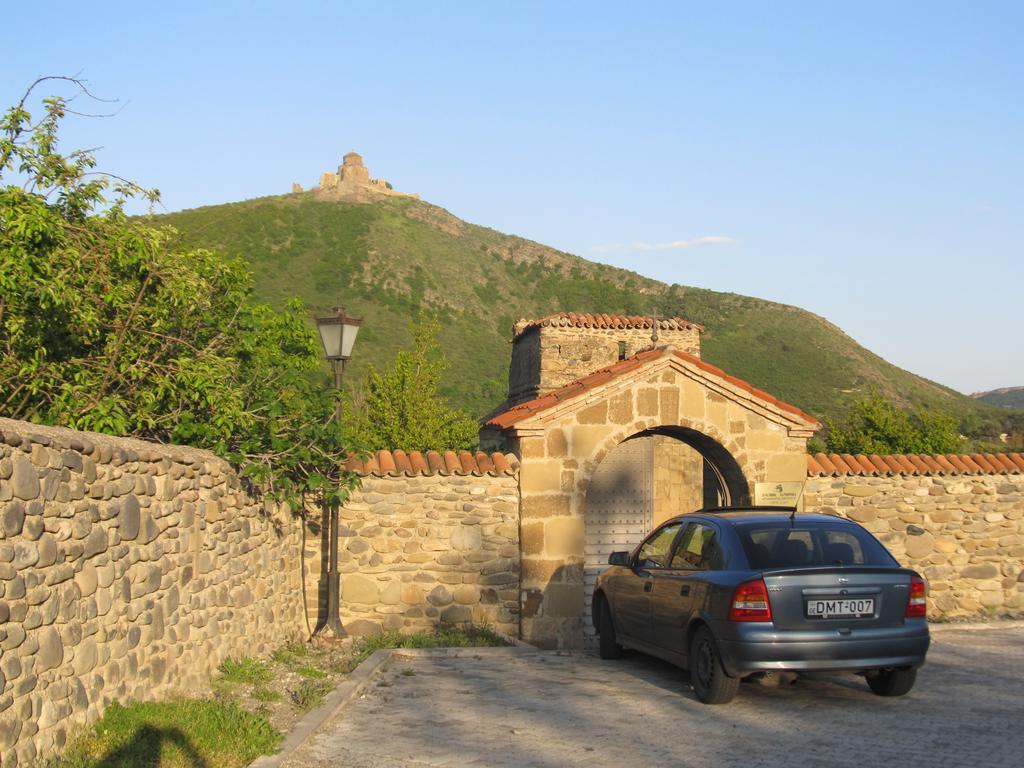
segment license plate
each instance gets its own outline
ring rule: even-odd
[[[860,618],[874,616],[874,598],[842,598],[840,599],[807,599],[806,604],[806,615],[810,618]]]

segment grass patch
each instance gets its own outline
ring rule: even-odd
[[[319,705],[323,700],[326,695],[331,689],[331,684],[317,681],[307,681],[300,684],[298,688],[290,691],[290,695],[293,705],[301,711],[307,711]]]
[[[50,768],[188,768],[204,765],[222,768],[241,768],[259,756],[273,753],[283,738],[263,716],[248,712],[233,704],[224,704],[209,700],[179,699],[156,703],[137,703],[126,707],[114,702],[107,709],[103,717],[62,757],[49,763]]]
[[[238,698],[238,688],[234,683],[220,679],[215,679],[211,681],[211,686],[213,697],[216,701],[224,704],[229,703],[236,702]]]
[[[111,704],[102,719],[68,748],[63,757],[44,763],[49,768],[180,768],[196,766],[211,768],[241,768],[262,754],[271,754],[283,738],[267,718],[286,731],[297,714],[317,707],[338,682],[338,677],[349,672],[376,650],[396,648],[472,647],[506,645],[505,640],[487,628],[470,626],[465,628],[445,627],[409,635],[391,632],[359,640],[351,649],[314,647],[300,642],[283,646],[272,655],[273,664],[248,657],[225,660],[219,667],[220,675],[211,681],[213,699],[179,699],[155,703]],[[294,679],[289,672],[301,677],[296,688],[286,688]],[[407,668],[400,673],[409,676],[416,672]],[[256,709],[248,712],[242,705]]]
[[[273,677],[273,673],[265,663],[249,657],[243,657],[237,660],[229,658],[222,662],[218,668],[224,681],[234,683],[241,683],[254,685],[270,681]]]
[[[487,627],[468,625],[463,627],[447,626],[439,626],[432,632],[419,632],[411,634],[403,634],[397,631],[391,631],[363,638],[354,647],[352,656],[334,667],[334,671],[347,673],[377,650],[454,647],[501,647],[509,644],[505,639]]]
[[[304,661],[314,654],[309,645],[299,642],[290,643],[274,651],[271,656],[271,660],[290,669],[303,665]]]
[[[488,628],[469,625],[465,627],[439,626],[434,632],[421,632],[408,634],[392,631],[364,638],[358,645],[358,652],[368,654],[378,649],[409,648],[470,647],[500,647],[508,644],[505,639]]]

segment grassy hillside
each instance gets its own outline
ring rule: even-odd
[[[1024,387],[1007,387],[987,392],[974,394],[973,397],[981,401],[1001,408],[1019,410],[1024,410]]]
[[[902,370],[871,353],[822,318],[800,309],[744,296],[662,283],[459,220],[441,208],[409,198],[384,198],[372,204],[320,202],[306,192],[189,210],[157,218],[178,228],[184,241],[243,258],[252,265],[259,297],[278,305],[291,295],[299,295],[317,312],[327,312],[336,304],[365,319],[350,370],[355,381],[367,363],[385,365],[408,340],[407,325],[421,304],[441,313],[442,342],[451,365],[443,390],[451,401],[479,416],[501,402],[506,391],[512,323],[520,317],[536,318],[558,311],[678,315],[705,325],[703,358],[816,415],[837,414],[848,400],[873,388],[901,405],[939,407],[965,418],[991,418],[992,407]]]

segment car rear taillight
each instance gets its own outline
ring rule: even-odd
[[[733,593],[729,615],[730,621],[751,622],[768,622],[772,621],[771,609],[766,586],[762,578],[741,583]]]
[[[927,611],[927,599],[926,597],[927,589],[925,581],[921,577],[915,576],[911,576],[910,593],[905,618],[925,618]]]

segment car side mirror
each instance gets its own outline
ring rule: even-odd
[[[609,565],[618,566],[629,566],[629,552],[623,551],[618,551],[610,553],[608,560]]]

